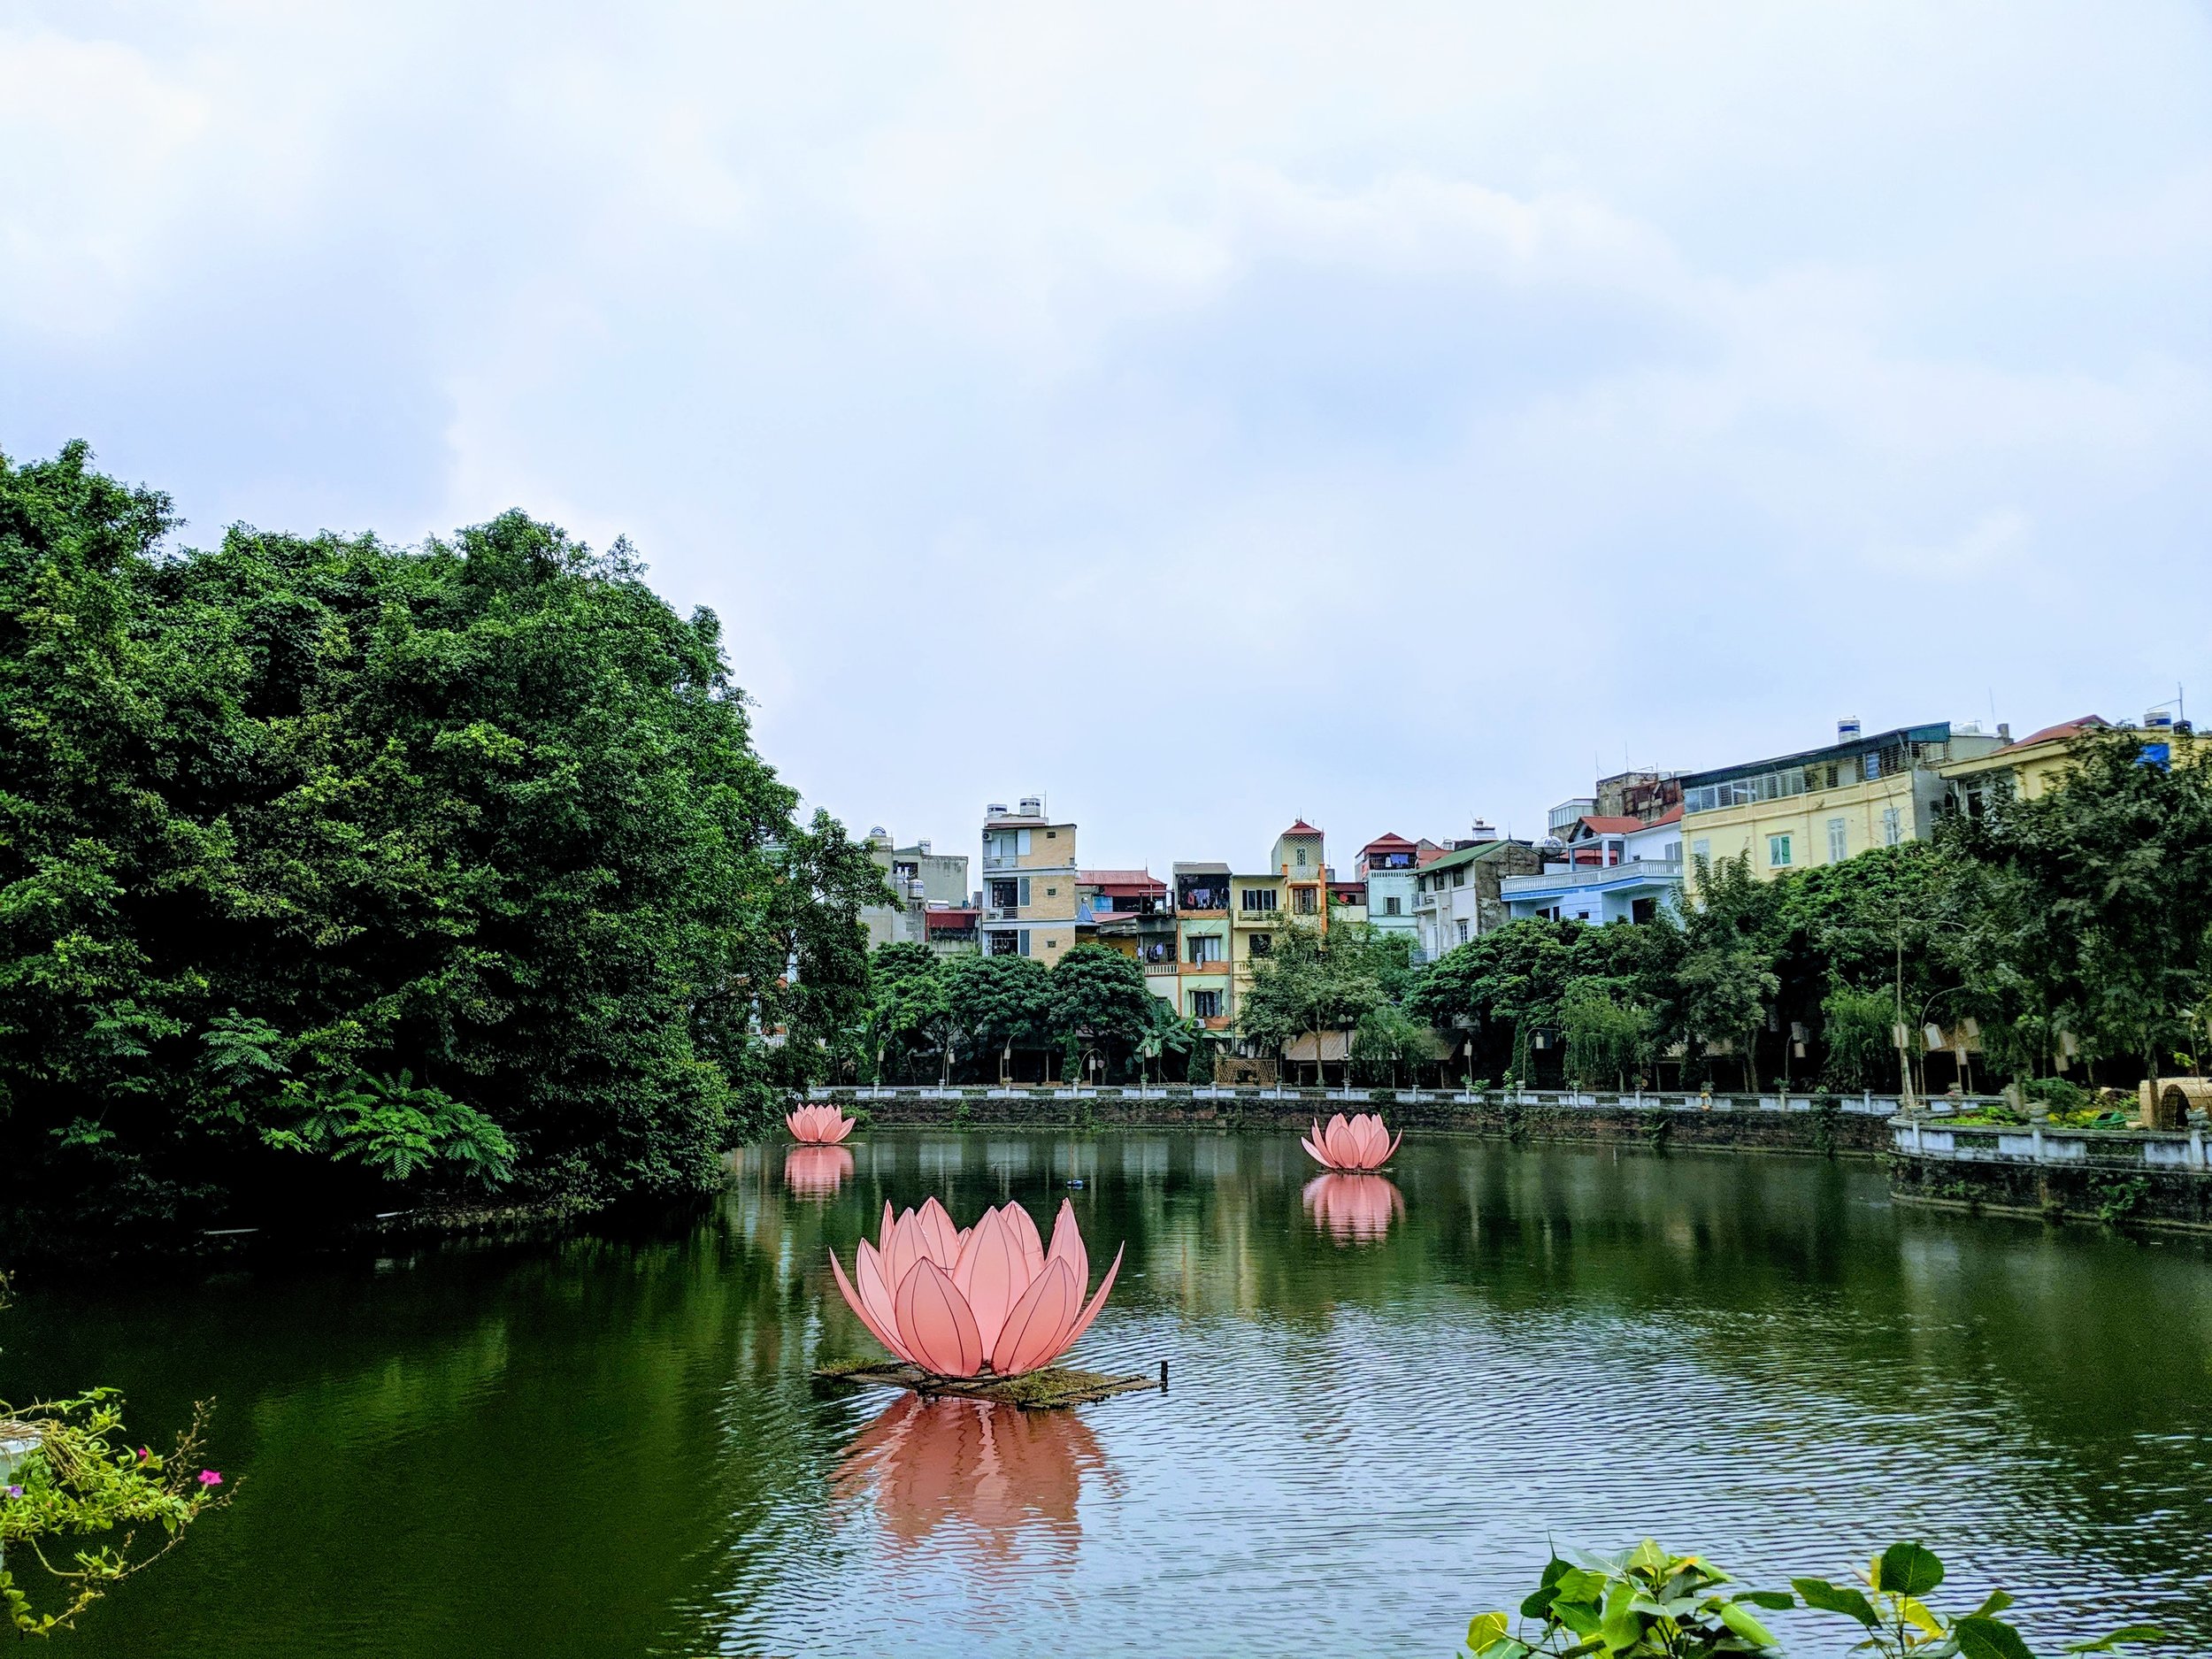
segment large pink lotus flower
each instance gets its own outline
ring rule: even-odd
[[[787,1149],[784,1169],[785,1182],[794,1194],[805,1199],[826,1198],[836,1194],[856,1168],[852,1152],[840,1145],[802,1144]]]
[[[855,1126],[855,1120],[846,1117],[840,1108],[830,1104],[810,1104],[800,1107],[787,1115],[787,1123],[795,1139],[805,1144],[831,1144],[844,1141]]]
[[[1380,1175],[1330,1171],[1315,1177],[1303,1189],[1302,1201],[1307,1212],[1340,1244],[1371,1242],[1383,1239],[1394,1220],[1404,1213],[1404,1199],[1396,1186]]]
[[[959,1230],[934,1197],[895,1218],[887,1201],[878,1242],[860,1241],[851,1279],[833,1251],[830,1262],[841,1294],[873,1335],[895,1356],[927,1373],[949,1378],[1011,1377],[1042,1368],[1066,1351],[1087,1330],[1105,1301],[1123,1258],[1120,1249],[1087,1306],[1083,1302],[1089,1262],[1071,1202],[1063,1202],[1048,1250],[1026,1211],[1013,1202],[986,1211],[972,1229]]]
[[[1393,1140],[1379,1116],[1363,1112],[1348,1120],[1340,1112],[1333,1117],[1325,1129],[1316,1121],[1311,1139],[1302,1138],[1302,1145],[1319,1163],[1329,1169],[1371,1172],[1382,1167],[1394,1152],[1403,1133]]]

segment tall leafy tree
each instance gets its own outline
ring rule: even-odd
[[[795,795],[758,757],[711,612],[679,617],[650,590],[626,544],[598,553],[518,512],[409,550],[365,536],[301,538],[234,527],[214,549],[162,550],[173,520],[165,497],[101,477],[75,445],[47,463],[0,463],[0,1156],[46,1200],[155,1220],[373,1202],[362,1181],[519,1181],[529,1191],[588,1201],[699,1189],[718,1178],[719,1150],[769,1091],[796,1080],[865,987],[854,906],[860,888],[833,825],[794,823]]]
[[[1080,943],[1068,951],[1050,972],[1050,1020],[1052,1032],[1063,1054],[1064,1070],[1072,1076],[1087,1051],[1097,1051],[1110,1075],[1125,1075],[1154,1022],[1153,1008],[1158,1000],[1148,988],[1141,965],[1110,947]]]

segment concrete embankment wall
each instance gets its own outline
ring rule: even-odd
[[[1890,1164],[1893,1193],[1901,1201],[1958,1209],[2034,1216],[2051,1220],[2085,1220],[2212,1232],[2212,1175],[2196,1169],[2150,1166],[2140,1161],[2093,1161],[2076,1163],[1972,1160],[1900,1148],[1893,1152]]]
[[[1335,1112],[1379,1111],[1394,1128],[1436,1130],[1513,1140],[1611,1142],[1870,1156],[1888,1150],[1890,1102],[1852,1097],[1702,1097],[1542,1094],[1473,1095],[1437,1091],[1350,1091],[1309,1089],[940,1089],[825,1090],[815,1098],[861,1112],[878,1124],[951,1126],[1022,1125],[1152,1126],[1303,1129]]]

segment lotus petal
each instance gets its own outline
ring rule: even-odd
[[[1053,1258],[1008,1313],[992,1355],[993,1371],[1012,1377],[1039,1368],[1064,1349],[1064,1334],[1076,1315],[1082,1290],[1071,1278],[1065,1258]]]
[[[972,1311],[936,1262],[925,1258],[918,1262],[901,1284],[895,1298],[899,1334],[918,1365],[933,1373],[950,1377],[972,1377],[979,1371],[985,1355]]]
[[[1093,1298],[1067,1332],[1055,1355],[1064,1353],[1078,1340],[1089,1327],[1101,1310],[1116,1279],[1123,1258],[1125,1247],[1118,1248],[1116,1256]]]
[[[849,1305],[872,1335],[889,1351],[900,1358],[914,1363],[913,1356],[896,1335],[895,1324],[879,1322],[868,1307],[865,1297],[856,1292],[846,1275],[834,1252],[830,1256],[833,1276],[841,1292]]]
[[[1025,1284],[1042,1271],[1045,1259],[1043,1244],[1035,1223],[1024,1208],[1010,1202],[1001,1209],[1002,1218],[1010,1230],[1019,1247],[1023,1266],[1022,1279]]]
[[[961,1234],[949,1215],[933,1195],[926,1199],[915,1218],[926,1254],[940,1269],[949,1272],[957,1263],[962,1242]]]
[[[1088,1283],[1088,1259],[1077,1219],[1070,1201],[1064,1199],[1056,1217],[1050,1245],[1046,1254],[1046,1261],[1061,1260],[1068,1264],[1079,1300],[1084,1286]]]
[[[971,1233],[951,1282],[969,1305],[985,1352],[992,1352],[1010,1310],[1033,1277],[1024,1270],[1020,1246],[1002,1210],[987,1210]]]

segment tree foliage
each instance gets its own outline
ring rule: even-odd
[[[366,536],[302,538],[234,526],[217,549],[163,552],[173,518],[165,497],[100,476],[74,444],[49,462],[0,465],[0,1156],[28,1190],[115,1219],[202,1219],[286,1202],[316,1212],[373,1198],[359,1183],[500,1184],[589,1201],[705,1187],[733,1131],[822,1069],[867,1002],[856,909],[880,884],[832,820],[794,821],[795,795],[757,756],[711,612],[679,617],[649,588],[625,543],[598,553],[518,512],[409,550]]]

